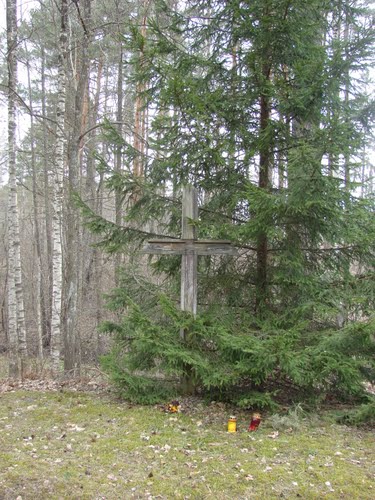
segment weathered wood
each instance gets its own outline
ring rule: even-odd
[[[227,240],[197,240],[195,222],[198,218],[198,210],[197,191],[191,186],[186,186],[183,191],[182,204],[182,235],[181,239],[156,239],[148,241],[148,244],[144,246],[142,252],[145,253],[169,255],[182,255],[181,272],[181,310],[189,312],[196,316],[197,308],[197,261],[198,255],[235,255],[237,250],[231,247],[231,242]],[[189,366],[186,366],[186,374],[181,380],[181,390],[186,394],[192,394],[195,389],[195,382],[193,374]],[[185,329],[181,329],[180,333],[181,339],[186,339],[188,333]]]
[[[217,244],[230,245],[232,244],[230,240],[223,240],[201,239],[198,240],[196,239],[175,239],[169,238],[171,239],[155,239],[149,240],[149,243],[157,243],[164,244],[173,243],[182,244],[192,242],[192,241],[198,244],[203,243],[212,243]]]
[[[186,255],[192,252],[192,251],[197,253],[197,255],[236,255],[236,249],[231,246],[231,242],[218,240],[219,241],[211,240],[150,240],[147,245],[143,248],[142,253],[149,253],[161,255]]]
[[[185,251],[182,256],[181,279],[181,310],[189,312],[196,316],[197,308],[197,254],[193,248],[189,249],[186,247],[187,243],[185,243]],[[196,240],[196,228],[193,222],[198,219],[198,201],[197,192],[195,188],[191,186],[185,186],[183,191],[182,202],[182,240]],[[184,331],[180,335],[185,336]]]
[[[195,222],[198,218],[198,208],[197,193],[196,189],[191,186],[186,186],[183,191],[182,206],[182,239],[155,239],[148,241],[148,244],[144,246],[142,253],[149,253],[159,255],[182,255],[181,278],[181,310],[190,312],[195,315],[197,311],[197,259],[198,255],[234,255],[238,252],[231,246],[231,242],[227,240],[209,240],[207,239],[197,240]],[[184,337],[184,332],[180,334]]]

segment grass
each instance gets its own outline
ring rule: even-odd
[[[374,435],[370,432],[336,425],[326,421],[300,419],[300,424],[291,428],[281,427],[277,434],[271,424],[276,420],[265,419],[256,433],[246,433],[249,417],[244,414],[238,418],[239,431],[233,435],[226,432],[226,422],[229,415],[221,405],[201,405],[185,414],[168,414],[158,407],[131,406],[105,396],[73,392],[31,392],[17,391],[0,394],[0,499],[96,499],[159,498],[226,499],[319,498],[375,499],[374,465],[375,453]]]

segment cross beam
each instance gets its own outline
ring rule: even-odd
[[[198,255],[233,255],[234,250],[229,240],[186,240],[181,239],[177,240],[163,239],[156,239],[148,241],[148,245],[143,247],[143,253],[147,253],[163,255],[188,255],[194,252]]]
[[[174,240],[170,239],[156,239],[148,241],[148,244],[143,248],[142,253],[146,253],[162,255],[182,255],[181,278],[181,310],[190,312],[195,315],[197,311],[197,259],[198,255],[234,255],[237,253],[235,248],[231,246],[231,242],[226,240],[198,240],[196,237],[196,228],[193,222],[198,219],[198,207],[197,192],[195,188],[191,186],[187,186],[183,188],[182,207],[182,238]]]

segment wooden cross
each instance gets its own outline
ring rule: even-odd
[[[187,186],[183,188],[182,205],[182,238],[178,240],[164,239],[156,239],[148,241],[148,243],[143,249],[143,253],[174,255],[182,255],[181,280],[181,311],[188,311],[196,316],[197,308],[197,259],[198,255],[236,255],[236,249],[231,246],[231,242],[226,240],[198,240],[196,237],[196,228],[193,222],[198,219],[198,207],[197,192],[195,188],[191,186]]]

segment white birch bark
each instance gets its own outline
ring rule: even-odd
[[[14,215],[14,240],[15,262],[15,285],[17,309],[17,322],[18,344],[18,348],[21,364],[21,374],[23,377],[27,355],[27,342],[26,338],[25,315],[22,278],[21,259],[20,237],[19,218],[17,196],[16,192],[15,204],[14,207],[15,208]]]
[[[61,11],[60,46],[58,78],[58,98],[56,114],[57,127],[56,132],[55,165],[53,183],[53,206],[52,229],[53,248],[52,251],[53,260],[52,281],[52,306],[51,329],[51,352],[52,370],[55,375],[61,371],[60,363],[61,343],[62,279],[62,237],[63,193],[64,156],[65,150],[65,112],[66,90],[66,66],[65,62],[67,53],[67,33],[66,29],[67,7],[67,0],[61,0]]]
[[[24,363],[27,356],[26,334],[23,295],[21,265],[19,223],[16,178],[16,97],[17,75],[17,60],[16,56],[17,44],[17,0],[7,0],[6,6],[7,10],[7,52],[8,74],[8,163],[9,185],[8,228],[8,263],[9,267],[8,292],[8,325],[9,347],[9,376],[18,376],[20,367],[22,376]],[[21,366],[18,365],[21,360]]]
[[[47,121],[43,119],[43,139],[42,143],[43,171],[44,184],[43,188],[44,200],[43,206],[44,206],[45,219],[44,223],[46,239],[46,246],[47,268],[43,270],[46,274],[46,278],[41,285],[45,287],[45,322],[42,326],[44,339],[43,346],[45,347],[50,346],[51,331],[52,299],[52,269],[53,265],[52,254],[52,219],[51,208],[50,185],[52,181],[50,174],[50,169],[48,149],[48,134]],[[42,115],[47,117],[47,102],[45,61],[46,57],[43,45],[41,48],[41,72],[42,110]]]

